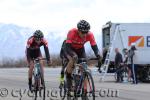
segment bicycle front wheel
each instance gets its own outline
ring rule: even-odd
[[[38,79],[35,78],[34,87],[34,91],[35,95],[34,100],[37,100],[38,86]]]
[[[90,72],[86,72],[85,75],[85,77],[83,85],[83,89],[82,92],[83,90],[82,95],[82,100],[89,100],[87,99],[91,100],[95,100],[95,87],[93,78]]]
[[[42,73],[41,75],[40,78],[40,83],[39,87],[40,85],[39,90],[39,96],[43,99],[41,100],[45,100],[46,96],[46,92],[45,94],[46,90],[44,78]]]
[[[63,84],[61,82],[59,87],[60,89],[60,94],[61,100],[64,100],[67,93],[66,81],[65,83],[65,80]]]

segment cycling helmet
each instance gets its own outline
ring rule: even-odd
[[[77,25],[78,30],[82,32],[83,33],[88,33],[88,32],[90,29],[90,24],[86,21],[84,20],[80,20]]]
[[[36,30],[33,35],[35,38],[43,38],[44,36],[42,31],[38,30]]]

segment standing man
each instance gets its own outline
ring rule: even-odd
[[[126,48],[123,49],[124,57],[124,61],[123,59],[124,67],[125,65],[128,69],[128,81],[131,81],[131,69],[128,64],[129,63],[128,60],[128,49]]]
[[[134,63],[135,59],[135,50],[137,50],[135,46],[135,43],[132,43],[131,46],[130,50],[128,52],[129,66],[131,70],[132,75],[133,83],[136,84],[138,83],[137,78],[137,69]]]
[[[122,69],[121,63],[122,65],[123,61],[121,53],[120,53],[118,48],[115,48],[115,54],[116,52],[115,61],[115,65],[117,69],[116,71],[117,75],[117,82],[122,82],[123,81],[121,73],[121,67]]]

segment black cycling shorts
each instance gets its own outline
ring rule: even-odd
[[[68,55],[72,57],[75,56],[73,54],[75,53],[78,57],[79,58],[86,58],[86,56],[85,49],[83,48],[79,49],[72,49],[72,51],[68,53],[69,52],[65,52],[63,53],[64,57],[64,58],[68,59],[67,56]],[[78,59],[78,63],[80,63],[80,61]]]
[[[42,56],[41,53],[40,49],[35,49],[33,50],[27,49],[26,55],[27,57],[28,62],[29,61],[38,57],[41,57]]]

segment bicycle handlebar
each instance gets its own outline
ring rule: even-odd
[[[45,58],[37,58],[35,59],[33,58],[34,61],[44,60],[48,60]]]
[[[100,58],[78,58],[78,61],[85,62],[92,60],[97,60],[98,62],[98,66],[101,66],[101,62],[102,63]],[[82,63],[78,63],[78,65],[76,62],[75,66],[79,66],[80,68],[81,64]]]
[[[99,58],[78,58],[79,61],[84,61],[95,60],[99,60]]]
[[[91,58],[88,60],[99,60],[101,58]]]

